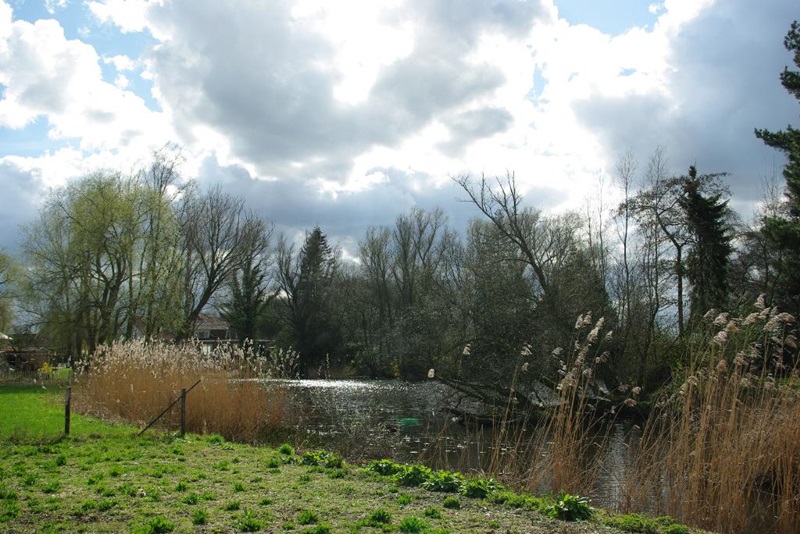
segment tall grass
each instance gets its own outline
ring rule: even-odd
[[[659,403],[645,428],[641,444],[634,458],[634,468],[625,483],[625,498],[621,505],[628,509],[649,509],[670,514],[689,524],[718,531],[731,532],[760,527],[781,532],[800,532],[800,383],[796,367],[797,349],[794,317],[763,306],[759,300],[759,309],[744,318],[732,318],[728,314],[708,315],[708,324],[694,335],[685,368],[676,376],[676,383]],[[757,510],[766,510],[766,517],[757,517]]]
[[[285,409],[285,392],[278,388],[269,388],[261,378],[291,368],[293,353],[279,352],[269,360],[257,357],[249,347],[220,346],[210,354],[203,354],[199,346],[191,343],[177,345],[157,342],[132,341],[99,348],[82,364],[76,376],[75,410],[106,418],[119,418],[144,426],[178,397],[182,388],[188,388],[200,381],[186,396],[186,431],[201,433],[218,433],[229,439],[247,442],[262,441],[268,433],[288,424],[289,415]],[[177,429],[179,413],[176,407],[165,416],[163,425]]]

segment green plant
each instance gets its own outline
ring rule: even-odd
[[[302,531],[302,534],[331,534],[332,530],[330,526],[326,524],[320,524],[308,529]]]
[[[300,465],[315,466],[322,466],[328,468],[341,468],[343,465],[343,460],[340,456],[328,451],[318,450],[320,451],[310,451],[303,454],[300,461]]]
[[[434,507],[428,507],[423,511],[423,515],[430,518],[435,519],[440,519],[442,516],[441,512],[438,508]]]
[[[464,484],[464,479],[462,474],[446,471],[435,471],[430,473],[427,479],[422,483],[422,487],[430,491],[450,493],[456,493],[460,491]]]
[[[427,523],[423,520],[414,516],[408,516],[400,521],[398,527],[401,532],[408,533],[420,533],[426,531],[428,527]]]
[[[305,510],[298,513],[297,518],[297,523],[301,525],[307,525],[317,523],[319,519],[317,513],[313,511],[309,510]]]
[[[492,492],[499,488],[497,482],[492,479],[469,479],[463,486],[461,492],[466,496],[472,498],[477,498],[482,499],[487,497]]]
[[[183,492],[187,490],[188,488],[188,484],[182,481],[176,485],[176,486],[175,490],[179,492]]]
[[[239,482],[235,482],[233,486],[233,491],[236,492],[243,492],[245,489],[245,487],[243,483]]]
[[[588,498],[570,494],[562,491],[555,500],[546,510],[546,515],[552,518],[568,521],[576,521],[585,520],[591,518],[593,514]]]
[[[461,507],[460,501],[457,497],[453,496],[449,496],[444,499],[442,504],[444,508],[451,509],[460,509]]]
[[[284,443],[278,447],[277,452],[282,455],[288,456],[292,456],[296,453],[295,452],[293,448],[290,444],[286,443]]]
[[[402,470],[398,472],[394,475],[395,480],[402,486],[413,487],[421,486],[430,479],[432,472],[430,468],[420,465],[403,466]]]
[[[230,501],[223,507],[227,511],[235,511],[239,510],[241,506],[241,502],[238,500],[232,500],[234,501]]]
[[[208,520],[208,511],[201,509],[196,509],[192,514],[192,524],[197,525],[203,525],[207,524]]]
[[[160,515],[154,517],[139,530],[134,532],[145,534],[163,534],[171,532],[175,529],[175,525],[165,517]]]
[[[369,471],[374,472],[383,476],[391,476],[396,474],[403,470],[403,466],[387,459],[383,459],[379,460],[373,460],[364,467]]]
[[[255,532],[259,531],[264,527],[264,523],[256,518],[249,509],[246,509],[242,515],[237,522],[237,528],[244,532]]]
[[[407,505],[411,503],[412,499],[411,495],[407,494],[401,494],[397,496],[396,500],[397,504],[403,506]]]
[[[200,497],[194,492],[187,495],[183,498],[181,502],[188,505],[194,505],[198,503],[200,499]]]
[[[379,509],[372,511],[368,516],[366,521],[369,526],[377,527],[377,526],[391,523],[392,519],[391,513],[386,510],[380,507]]]

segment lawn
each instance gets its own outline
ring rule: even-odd
[[[388,462],[369,468],[351,465],[332,454],[308,451],[299,454],[287,445],[277,449],[229,443],[217,435],[180,437],[150,430],[141,437],[132,426],[111,424],[73,414],[71,436],[63,437],[63,390],[56,389],[0,387],[0,532],[304,532],[308,533],[343,532],[622,532],[601,523],[610,522],[611,516],[598,511],[590,521],[567,522],[549,518],[539,512],[555,502],[493,488],[484,498],[466,496],[452,485],[453,477],[444,473],[433,476],[418,466],[401,476],[383,471],[386,465],[396,471],[399,467]],[[653,532],[689,532],[668,522],[652,523]],[[421,487],[408,481],[421,472],[436,484]]]

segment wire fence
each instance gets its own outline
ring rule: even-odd
[[[65,367],[54,367],[50,371],[34,370],[18,370],[11,368],[0,369],[0,385],[67,385],[71,383],[73,374],[71,368]]]

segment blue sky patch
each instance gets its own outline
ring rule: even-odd
[[[650,12],[649,7],[655,0],[554,0],[555,5],[558,9],[559,17],[565,19],[572,25],[585,24],[593,27],[609,35],[619,35],[634,27],[644,27],[651,29],[658,16]]]

